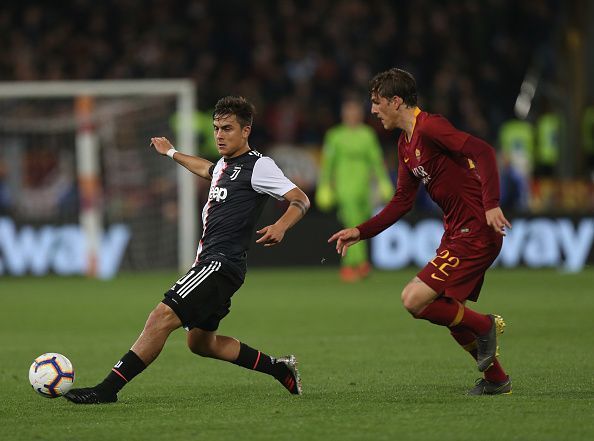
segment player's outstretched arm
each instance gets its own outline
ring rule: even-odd
[[[209,172],[209,170],[212,165],[210,161],[202,158],[185,154],[177,151],[166,137],[153,137],[151,140],[151,146],[153,146],[158,153],[164,156],[171,150],[169,154],[176,162],[183,166],[191,172],[205,179],[209,180],[213,179]]]
[[[299,221],[306,213],[310,206],[310,202],[306,194],[300,188],[296,187],[283,195],[285,200],[289,201],[289,206],[283,215],[273,224],[256,231],[256,233],[263,235],[255,243],[263,244],[266,247],[273,246],[281,242],[284,237],[285,232]]]
[[[328,243],[336,241],[336,247],[337,253],[344,257],[346,254],[348,247],[353,245],[360,241],[360,232],[358,228],[348,228],[339,231],[333,235],[328,239]]]
[[[512,229],[511,223],[506,219],[500,207],[496,207],[486,211],[486,218],[487,224],[500,234],[504,236],[506,235],[505,231],[505,227]]]

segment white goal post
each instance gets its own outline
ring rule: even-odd
[[[198,149],[193,127],[193,117],[196,105],[195,100],[196,88],[191,80],[158,79],[160,80],[108,80],[86,81],[42,81],[0,82],[0,100],[59,98],[64,99],[72,98],[77,104],[77,119],[84,118],[95,98],[150,97],[168,96],[176,98],[176,109],[179,119],[176,129],[176,146],[185,153],[195,155]],[[182,167],[178,167],[177,176],[178,198],[178,228],[177,234],[178,268],[184,270],[193,262],[197,243],[198,226],[196,177]],[[76,137],[77,174],[79,179],[87,182],[96,180],[99,168],[98,144],[79,127]],[[101,214],[81,205],[79,216],[79,221],[86,237],[89,256],[87,272],[93,276],[95,272],[97,237],[102,232]],[[85,191],[81,187],[81,195]]]

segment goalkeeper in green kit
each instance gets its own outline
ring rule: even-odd
[[[346,227],[352,227],[358,225],[370,217],[372,213],[372,177],[375,176],[381,197],[386,202],[392,197],[394,189],[384,165],[383,154],[374,130],[364,123],[364,112],[361,102],[353,98],[348,98],[343,102],[341,111],[342,123],[330,128],[325,136],[321,162],[321,168],[315,200],[318,207],[323,211],[327,211],[336,206],[340,222]],[[346,256],[342,257],[340,275],[344,282],[356,282],[370,273],[366,241],[362,241],[350,248]]]

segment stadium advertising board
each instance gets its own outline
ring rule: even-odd
[[[580,271],[589,262],[593,261],[594,227],[594,218],[583,218],[575,220],[564,218],[537,217],[532,219],[518,218],[511,219],[513,228],[507,232],[503,247],[495,265],[510,268],[522,265],[534,268],[554,267],[571,272]],[[436,219],[425,219],[413,224],[402,220],[372,239],[371,258],[373,265],[381,269],[399,269],[410,265],[423,266],[432,259],[439,244],[443,231],[442,222]]]
[[[41,276],[50,273],[61,275],[70,275],[85,274],[87,267],[87,261],[85,237],[79,225],[68,225],[56,226],[46,225],[37,227],[27,226],[17,228],[12,219],[5,217],[0,217],[0,275],[12,275],[16,276],[29,275]],[[130,229],[126,226],[119,223],[108,228],[102,236],[98,256],[98,277],[107,279],[117,274],[120,264],[130,238]]]
[[[536,217],[532,218],[512,218],[513,229],[508,231],[502,251],[495,265],[507,268],[522,266],[534,268],[555,268],[570,272],[580,271],[586,265],[594,263],[594,218]],[[0,276],[5,275],[19,276],[28,275],[40,276],[51,273],[62,275],[79,275],[85,273],[87,266],[84,235],[78,225],[65,225],[17,226],[13,220],[7,217],[0,217]],[[371,240],[370,258],[377,269],[394,270],[410,266],[422,266],[433,257],[443,231],[442,222],[434,217],[417,220],[402,220]],[[330,264],[336,264],[326,241],[327,237],[339,227],[331,217],[311,212],[296,229],[286,236],[282,245],[271,249],[252,247],[250,254],[250,266],[309,266],[319,264],[321,255]],[[113,224],[102,235],[98,259],[98,275],[102,278],[114,277],[120,268],[129,243],[133,240],[130,228],[123,224]],[[308,237],[308,244],[304,246],[303,237]],[[268,214],[259,223],[265,224]]]

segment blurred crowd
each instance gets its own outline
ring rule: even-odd
[[[198,88],[199,121],[203,121],[202,145],[208,147],[210,111],[219,97],[239,93],[255,103],[258,113],[250,144],[266,152],[276,147],[285,166],[296,166],[296,156],[277,146],[312,146],[319,150],[329,129],[340,122],[340,105],[346,95],[368,100],[368,82],[375,73],[395,66],[408,70],[417,78],[420,108],[447,116],[457,127],[489,141],[500,151],[503,206],[521,211],[530,209],[530,194],[543,198],[539,208],[550,209],[559,202],[548,195],[560,190],[554,186],[534,187],[532,177],[552,177],[559,158],[560,115],[538,101],[528,120],[516,120],[513,107],[526,74],[537,65],[540,77],[554,82],[559,43],[566,18],[559,0],[513,0],[455,1],[431,0],[400,1],[378,0],[296,0],[228,1],[202,0],[74,0],[70,2],[29,2],[0,4],[0,34],[6,37],[4,49],[0,54],[0,77],[4,80],[72,80],[165,78],[193,78]],[[376,129],[393,181],[395,177],[395,134],[386,132],[367,111],[367,123]],[[6,167],[0,154],[0,215],[10,204]],[[591,133],[591,163],[594,171],[594,106],[583,134]],[[419,208],[433,208],[421,194]],[[298,173],[305,174],[306,165]]]
[[[5,80],[109,79],[191,77],[198,83],[200,109],[209,110],[221,95],[241,94],[253,100],[260,112],[255,138],[264,146],[281,142],[320,143],[327,128],[339,120],[340,101],[346,92],[358,92],[366,97],[368,81],[374,73],[395,66],[410,70],[417,77],[421,105],[433,112],[447,115],[458,127],[495,142],[497,127],[512,114],[514,101],[525,73],[535,55],[549,50],[559,24],[558,2],[533,0],[519,2],[507,0],[464,1],[310,0],[217,1],[213,0],[77,0],[69,2],[39,3],[27,2],[0,6],[0,33],[6,36],[5,48],[0,55],[0,75]]]

